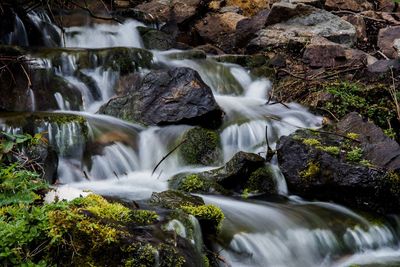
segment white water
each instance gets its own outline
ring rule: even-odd
[[[394,229],[387,224],[377,225],[370,224],[367,220],[344,207],[328,203],[306,202],[294,197],[282,203],[262,201],[253,202],[212,196],[203,196],[206,202],[222,207],[226,217],[216,249],[230,266],[270,266],[275,267],[348,266],[352,264],[372,264],[386,262],[400,262],[400,251],[398,246],[397,223]],[[99,106],[113,96],[115,83],[120,73],[98,67],[80,70],[94,80],[99,91],[100,99],[96,99],[86,84],[73,75],[78,69],[76,57],[66,54],[62,58],[62,66],[56,69],[57,74],[79,89],[84,102],[82,110],[89,113],[76,112],[87,119],[87,140],[82,138],[82,125],[78,123],[40,125],[35,131],[49,131],[49,141],[57,147],[61,157],[59,167],[59,181],[73,188],[89,189],[104,195],[112,195],[131,200],[147,199],[153,192],[159,192],[168,189],[167,180],[176,173],[188,171],[195,172],[213,168],[218,166],[199,167],[183,165],[176,153],[167,158],[152,175],[152,170],[190,126],[151,127],[147,128],[123,122],[114,118],[93,114]],[[273,148],[280,136],[289,134],[299,128],[318,128],[322,119],[311,114],[306,109],[295,103],[270,105],[266,103],[271,84],[267,79],[255,79],[244,69],[235,65],[218,63],[211,59],[201,60],[170,60],[167,55],[180,51],[170,51],[166,53],[153,52],[157,61],[170,66],[186,66],[197,70],[216,95],[216,100],[226,114],[224,124],[220,132],[224,163],[239,151],[266,152],[266,137]],[[96,48],[124,46],[129,47],[143,47],[136,28],[141,23],[129,21],[121,25],[98,25],[67,28],[64,42],[67,47]],[[284,195],[288,194],[286,184],[277,166],[276,175],[279,192]],[[70,110],[70,105],[59,92],[55,97],[61,110]],[[174,228],[182,236],[187,235],[180,222],[172,222],[169,227]],[[4,120],[2,129],[18,134],[22,129],[9,127]],[[53,68],[51,62],[45,61],[40,67]],[[201,238],[197,233],[193,238],[197,246]]]

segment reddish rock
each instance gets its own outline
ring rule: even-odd
[[[189,20],[195,16],[201,8],[205,5],[204,1],[200,0],[174,0],[170,1],[160,0],[154,0],[149,2],[138,5],[136,8],[140,11],[150,14],[159,20],[164,22],[174,20],[179,24]]]
[[[398,54],[394,46],[396,39],[400,39],[400,26],[396,26],[394,27],[388,27],[380,30],[378,36],[378,46],[383,53],[388,57],[390,58],[394,58],[398,57]]]
[[[266,9],[261,11],[256,15],[250,18],[247,18],[240,21],[237,24],[235,38],[236,36],[236,44],[238,47],[242,47],[246,46],[249,41],[254,38],[257,32],[263,28],[266,22],[269,12],[270,11]]]
[[[311,44],[306,46],[305,51],[303,55],[303,60],[310,65],[310,67],[316,68],[323,67],[332,67],[336,66],[341,65],[346,61],[345,52],[345,48],[339,44],[335,43],[329,41],[324,38],[317,38],[312,39]]]
[[[367,41],[367,34],[366,25],[363,17],[359,15],[346,15],[348,16],[343,16],[342,19],[343,19],[350,23],[355,27],[356,31],[356,35],[358,40],[361,41]]]
[[[325,5],[326,8],[332,10],[348,10],[352,11],[359,12],[367,10],[372,10],[374,9],[372,4],[367,1],[363,0],[326,0]]]
[[[378,11],[389,12],[394,12],[396,8],[396,5],[394,1],[392,0],[377,0],[378,4]]]
[[[203,19],[199,21],[195,24],[195,28],[198,34],[206,41],[216,45],[223,50],[228,50],[234,48],[234,35],[238,22],[246,18],[238,13],[227,12],[222,14],[209,14]]]

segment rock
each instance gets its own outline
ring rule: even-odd
[[[340,121],[337,126],[339,132],[343,134],[354,133],[359,135],[358,139],[361,143],[364,153],[364,158],[368,160],[373,164],[382,168],[399,171],[400,169],[400,146],[397,142],[385,135],[382,129],[370,122],[366,121],[357,113],[354,112],[349,114]]]
[[[234,38],[234,34],[236,30],[236,27],[239,21],[245,19],[245,17],[236,13],[228,12],[221,14],[209,14],[203,19],[199,21],[195,24],[195,28],[199,36],[203,38],[205,42],[210,42],[216,45],[226,52],[232,49],[234,45],[232,42],[232,38]]]
[[[182,206],[200,206],[205,204],[202,198],[198,196],[191,195],[183,192],[171,190],[167,191],[161,192],[160,193],[156,193],[156,192],[152,194],[150,201],[151,204],[160,206],[167,209],[178,209]]]
[[[31,146],[27,151],[27,155],[29,159],[33,159],[42,166],[41,173],[42,177],[51,184],[55,183],[57,178],[58,164],[59,161],[57,153],[55,149],[47,143],[42,143],[35,145]]]
[[[255,154],[243,152],[239,152],[228,162],[222,167],[208,171],[197,173],[188,173],[178,174],[170,180],[170,187],[176,189],[187,192],[196,193],[217,193],[227,195],[234,193],[232,192],[239,193],[252,192],[272,194],[277,194],[277,190],[273,171],[271,166],[265,165],[265,159]]]
[[[212,179],[225,188],[231,190],[235,190],[239,191],[244,188],[251,174],[258,169],[264,167],[265,163],[265,159],[255,154],[243,152],[239,152],[234,155],[232,159],[227,162],[225,166],[218,169],[203,173],[203,175]]]
[[[183,161],[189,164],[209,166],[210,165],[216,165],[220,160],[222,154],[221,149],[220,138],[217,132],[199,127],[196,127],[191,129],[184,133],[182,137],[183,140],[187,140],[179,148],[178,152]]]
[[[396,26],[392,27],[388,27],[380,30],[378,36],[378,46],[380,49],[387,57],[392,58],[397,58],[398,54],[394,46],[396,39],[400,39],[400,26]]]
[[[220,7],[221,5],[223,10],[223,5],[228,6],[235,6],[243,10],[243,14],[246,16],[253,16],[260,11],[264,9],[269,7],[270,1],[270,0],[226,0],[222,1],[218,1],[220,2]]]
[[[370,167],[361,160],[363,156],[362,150],[358,148],[357,143],[333,134],[314,133],[306,130],[300,130],[289,136],[280,138],[277,148],[279,164],[287,182],[289,190],[292,194],[296,194],[306,198],[337,202],[355,208],[382,213],[399,212],[400,180],[397,174]]]
[[[195,49],[198,50],[200,50],[206,53],[206,54],[217,55],[221,55],[225,54],[222,50],[210,44],[204,44],[206,45],[201,45],[196,47]]]
[[[205,1],[199,0],[174,0],[170,1],[160,0],[152,0],[152,1],[141,4],[135,7],[140,11],[151,15],[161,22],[175,21],[179,24],[183,24],[191,19],[196,15],[201,14],[201,9],[205,9]]]
[[[323,67],[335,67],[344,64],[346,61],[345,48],[339,44],[331,42],[324,38],[317,37],[312,39],[310,45],[307,45],[304,52],[303,57],[304,62],[310,65],[310,67],[316,68]]]
[[[366,41],[368,40],[367,35],[366,25],[363,17],[359,15],[347,15],[342,17],[340,17],[350,23],[355,27],[356,31],[356,35],[358,40],[361,41]]]
[[[390,71],[391,68],[395,70],[400,70],[400,61],[398,60],[392,59],[394,60],[379,60],[375,62],[375,63],[368,66],[368,71],[372,73],[385,73],[389,71]]]
[[[188,68],[175,68],[167,70],[160,70],[152,71],[145,75],[139,88],[126,96],[112,99],[100,108],[100,113],[117,117],[129,121],[139,122],[148,125],[186,124],[197,125],[213,128],[217,127],[221,124],[223,112],[217,104],[211,90],[201,79],[197,72]]]
[[[153,24],[157,23],[157,20],[151,15],[149,13],[143,12],[137,9],[131,8],[122,8],[124,9],[119,9],[111,13],[113,16],[122,21],[126,19],[133,19],[142,22],[146,24]]]
[[[395,12],[396,6],[396,5],[395,1],[389,0],[378,0],[378,7],[377,11],[388,12]]]
[[[263,28],[266,22],[269,13],[269,9],[266,9],[261,11],[254,16],[250,18],[246,18],[242,20],[239,21],[236,26],[236,31],[235,35],[236,41],[236,46],[239,47],[245,47],[248,43],[249,41],[255,37],[257,32]]]
[[[150,49],[159,50],[163,51],[172,49],[174,47],[175,43],[174,37],[170,35],[158,30],[146,27],[139,27],[137,28],[142,38],[143,43],[146,49]]]
[[[267,26],[287,21],[295,17],[306,16],[308,15],[315,10],[313,7],[307,5],[301,4],[293,4],[289,2],[285,2],[283,1],[281,2],[275,3],[272,7],[266,19],[265,26]]]
[[[315,8],[311,6],[301,5],[295,5],[278,3],[273,6],[266,22],[267,27],[259,31],[254,39],[248,44],[247,49],[254,51],[264,50],[269,47],[281,46],[285,47],[290,43],[295,43],[306,44],[314,37],[324,37],[333,42],[343,44],[350,47],[356,40],[356,31],[354,26],[329,12]],[[283,13],[273,12],[274,6],[279,6],[278,10]]]
[[[356,12],[359,12],[367,10],[372,10],[374,9],[372,4],[367,1],[361,0],[326,0],[325,3],[325,7],[330,10],[348,10]]]
[[[269,63],[269,58],[262,54],[259,54],[255,55],[223,55],[214,57],[215,61],[221,62],[235,64],[243,66],[243,67],[251,69],[263,66],[264,65]]]

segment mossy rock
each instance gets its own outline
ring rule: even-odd
[[[204,205],[204,200],[200,197],[191,195],[180,191],[172,190],[162,192],[158,193],[153,193],[150,200],[150,203],[154,205],[160,206],[167,209],[179,209],[182,205],[189,206],[187,205],[195,206]]]
[[[183,135],[182,139],[187,141],[181,145],[179,149],[179,153],[183,161],[188,164],[201,165],[209,166],[210,165],[216,165],[220,162],[221,152],[221,147],[219,134],[215,131],[202,128],[196,127],[189,130]]]
[[[277,186],[275,180],[273,171],[271,166],[266,166],[264,167],[258,168],[258,169],[251,173],[251,174],[247,182],[246,187],[250,192],[267,193],[271,195],[275,195],[278,194],[277,190]]]
[[[169,180],[169,187],[172,189],[190,193],[210,193],[225,194],[223,195],[229,194],[228,190],[227,190],[213,180],[208,177],[204,176],[203,173],[182,173],[176,175]]]

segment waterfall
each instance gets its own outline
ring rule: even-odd
[[[168,190],[168,181],[173,175],[187,171],[196,172],[213,169],[220,166],[191,166],[183,163],[176,153],[162,160],[181,139],[183,133],[193,126],[185,125],[159,126],[145,127],[110,117],[96,114],[99,107],[115,95],[115,88],[121,72],[106,66],[98,52],[91,49],[119,47],[143,48],[137,27],[146,25],[129,19],[121,24],[100,24],[66,28],[64,34],[59,36],[66,47],[56,47],[59,57],[49,58],[45,56],[33,55],[35,67],[48,70],[78,91],[82,100],[80,110],[70,111],[73,105],[61,91],[53,95],[60,111],[49,113],[0,114],[0,127],[4,132],[23,133],[24,127],[47,133],[49,141],[56,149],[60,157],[58,179],[60,184],[75,189],[91,190],[104,195],[115,196],[128,200],[147,200],[153,192]],[[363,217],[344,207],[328,203],[306,202],[289,194],[284,178],[274,158],[273,167],[278,189],[283,199],[250,201],[226,197],[202,196],[206,202],[221,207],[226,217],[215,248],[230,266],[268,266],[277,267],[348,266],[352,264],[371,264],[391,262],[400,262],[400,252],[397,220],[375,224],[370,223]],[[323,119],[310,113],[307,109],[296,103],[268,103],[268,94],[271,89],[271,82],[264,78],[253,77],[245,68],[232,64],[219,63],[211,57],[200,59],[177,59],[171,56],[185,52],[174,50],[165,52],[151,51],[157,64],[172,67],[189,67],[196,70],[204,81],[212,90],[218,104],[225,113],[223,125],[219,131],[223,155],[221,161],[226,162],[238,151],[261,153],[266,151],[267,141],[273,149],[281,136],[288,135],[300,128],[319,128]],[[29,45],[23,23],[16,17],[16,28],[8,37],[8,42]],[[29,16],[37,25],[50,24],[49,17],[40,13],[33,13]],[[201,232],[197,221],[193,221],[195,233],[191,241],[201,250]],[[168,226],[182,236],[187,236],[183,224],[178,221],[171,221]],[[93,52],[85,66],[78,64],[81,51]],[[14,122],[22,119],[32,120],[33,125],[14,126]],[[30,91],[31,105],[34,110],[37,105],[34,94]],[[56,43],[50,38],[46,41],[49,47]],[[51,117],[50,121],[40,121],[44,117]],[[72,116],[69,120],[56,119]],[[161,162],[155,172],[154,167]],[[45,31],[45,35],[49,37],[50,33]]]

